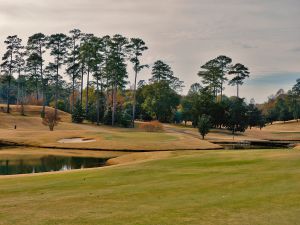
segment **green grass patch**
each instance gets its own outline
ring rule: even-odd
[[[132,165],[59,174],[28,177],[0,178],[0,198],[1,202],[0,219],[0,224],[74,224],[101,224],[110,225],[114,224],[147,225],[159,224],[168,225],[199,225],[203,224],[214,225],[229,224],[233,225],[250,224],[260,225],[264,224],[281,225],[299,224],[300,218],[300,151],[273,150],[264,151],[207,151],[188,153],[171,158]]]
[[[120,133],[112,134],[103,134],[103,135],[106,140],[117,141],[130,141],[139,142],[143,141],[152,142],[173,141],[177,140],[177,137],[172,135],[170,135],[163,133],[159,133],[139,132],[127,132],[129,133],[122,132],[118,132]]]

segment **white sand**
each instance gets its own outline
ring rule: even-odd
[[[97,141],[93,139],[77,138],[65,138],[67,139],[62,139],[57,142],[62,143],[83,143],[93,142]]]

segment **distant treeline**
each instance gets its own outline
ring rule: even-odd
[[[41,33],[37,33],[29,37],[25,46],[17,35],[7,37],[5,41],[6,50],[3,54],[1,66],[0,98],[7,103],[6,112],[10,112],[9,104],[34,104],[43,106],[40,116],[45,117],[45,106],[51,106],[72,113],[73,122],[81,122],[86,119],[98,124],[102,123],[129,127],[134,125],[134,119],[151,120],[158,120],[162,122],[171,122],[192,121],[196,126],[200,116],[205,115],[209,116],[213,126],[218,127],[226,127],[234,131],[242,131],[249,126],[258,126],[262,127],[265,122],[270,120],[269,112],[264,114],[253,104],[247,105],[239,96],[239,90],[250,73],[247,67],[240,63],[232,64],[232,59],[226,56],[220,56],[205,63],[198,73],[200,83],[193,84],[187,96],[181,96],[179,93],[183,86],[183,82],[174,73],[171,67],[161,60],[154,61],[152,69],[152,77],[147,81],[139,79],[139,73],[150,66],[141,63],[143,54],[148,48],[143,40],[139,38],[129,38],[119,35],[98,37],[92,34],[87,34],[75,29],[66,34],[60,33],[47,36]],[[296,118],[295,107],[290,104],[299,104],[299,95],[296,85],[287,96],[293,96],[293,103],[287,102],[289,114]],[[237,94],[235,98],[229,98],[223,95],[225,84],[236,86]],[[135,78],[132,87],[128,88],[128,66],[132,66]],[[254,123],[252,117],[256,117]]]

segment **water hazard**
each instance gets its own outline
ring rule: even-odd
[[[32,156],[32,158],[27,156],[26,158],[20,158],[16,159],[12,158],[0,159],[0,175],[26,174],[33,173],[38,173],[56,171],[64,171],[68,170],[89,168],[100,167],[104,166],[108,158],[99,158],[77,157],[53,156],[43,156],[39,158]]]

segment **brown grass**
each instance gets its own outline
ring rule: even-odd
[[[152,152],[134,153],[127,154],[110,159],[107,161],[107,165],[131,164],[134,163],[147,161],[151,160],[155,160],[159,159],[168,158],[175,154],[174,153],[174,152],[169,151],[167,152],[163,151],[165,152]]]
[[[290,141],[297,140],[300,142],[300,122],[291,121],[286,123],[280,122],[275,123],[272,125],[268,125],[261,130],[258,128],[247,129],[245,133],[237,133],[233,136],[231,132],[225,129],[212,129],[210,133],[206,136],[207,140],[214,141],[231,141],[254,140],[292,140]],[[174,129],[181,132],[195,136],[199,136],[199,133],[197,129],[190,127],[179,126],[169,125]]]
[[[147,122],[143,123],[140,125],[140,129],[141,129],[147,132],[159,132],[163,131],[163,125],[158,121],[150,121],[152,122]]]
[[[100,150],[128,150],[137,151],[142,150],[146,151],[153,150],[203,149],[212,149],[219,148],[220,146],[185,135],[165,131],[157,133],[153,132],[151,133],[145,132],[139,128],[135,129],[118,128],[106,126],[98,126],[90,124],[74,124],[67,121],[70,115],[65,113],[60,113],[63,122],[59,123],[53,132],[50,132],[49,129],[42,124],[42,120],[39,115],[40,106],[31,106],[27,110],[29,116],[21,116],[14,111],[10,114],[0,113],[0,141],[7,141],[34,147],[43,147],[62,148],[77,149]],[[77,137],[92,139],[95,139],[95,142],[85,143],[58,143],[59,140],[66,138],[72,138]],[[17,130],[14,129],[14,125],[17,125]],[[12,110],[16,107],[12,106]]]
[[[0,151],[0,160],[7,159],[17,159],[36,158],[40,158],[44,156],[52,155],[59,156],[84,157],[107,158],[108,158],[121,156],[127,153],[122,152],[112,151],[104,151],[72,150],[51,149],[29,148],[25,148],[19,147],[21,148],[14,148],[4,149]]]

